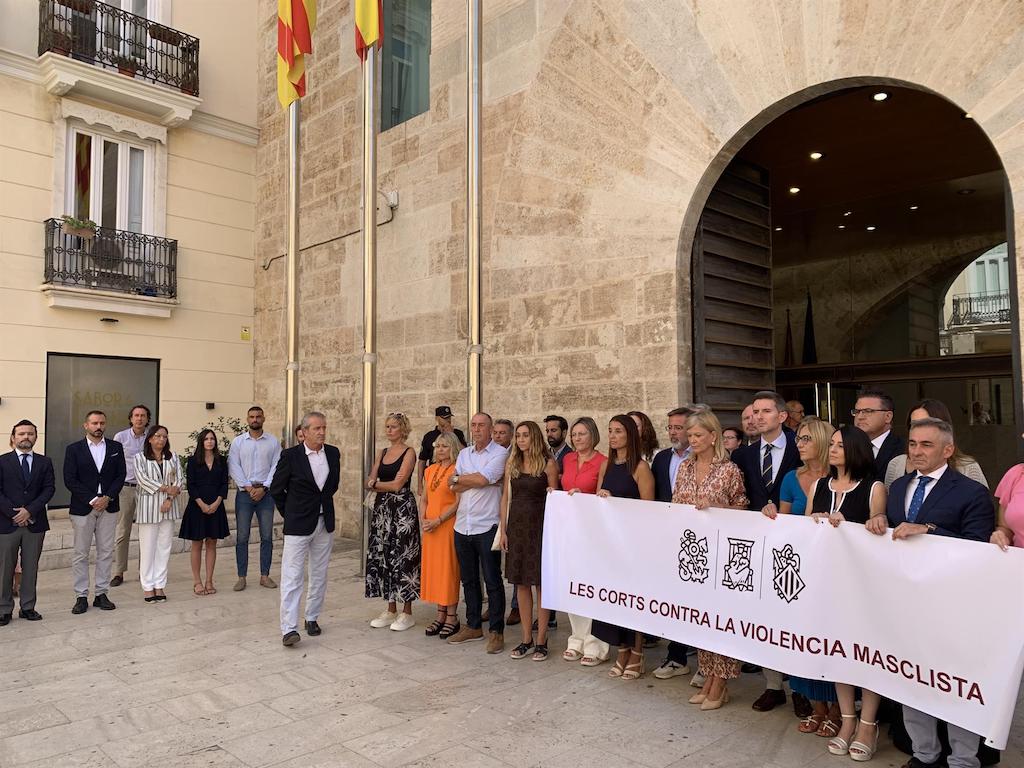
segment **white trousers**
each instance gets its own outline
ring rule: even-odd
[[[575,650],[586,656],[603,660],[609,657],[610,645],[591,634],[592,619],[569,613],[569,617],[571,628],[571,633],[567,641],[567,650]]]
[[[320,516],[315,531],[308,536],[285,535],[281,564],[281,584],[280,627],[283,635],[298,629],[299,602],[303,584],[303,569],[308,558],[308,588],[305,605],[305,621],[316,621],[322,609],[326,588],[328,566],[333,545],[334,534],[325,530],[323,517]]]
[[[138,524],[138,533],[140,557],[140,581],[143,591],[149,591],[166,588],[168,565],[174,534],[174,522],[167,519],[155,524]]]

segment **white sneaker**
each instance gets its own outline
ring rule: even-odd
[[[697,672],[693,677],[690,682],[691,686],[699,689],[703,688],[705,681],[705,676]]]
[[[390,629],[396,631],[403,631],[415,626],[415,621],[411,615],[412,614],[402,613],[398,614],[398,618],[392,623],[390,625]]]
[[[397,613],[393,612],[384,611],[376,618],[370,621],[370,626],[376,628],[381,628],[390,626],[395,620],[397,616]]]
[[[666,659],[666,661],[653,672],[654,676],[661,680],[670,679],[676,676],[686,675],[690,673],[690,668],[675,661]]]

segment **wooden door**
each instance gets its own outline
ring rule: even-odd
[[[768,171],[735,159],[716,184],[701,216],[692,251],[693,341],[693,367],[695,400],[712,406],[724,425],[738,425],[741,412],[757,390],[774,389],[774,366],[771,269],[771,213]]]

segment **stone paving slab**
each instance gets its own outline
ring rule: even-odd
[[[764,684],[760,675],[745,675],[731,687],[733,701],[717,712],[704,713],[686,701],[693,691],[682,677],[662,682],[649,675],[632,683],[607,678],[608,664],[591,670],[560,660],[569,624],[564,614],[550,638],[551,656],[543,663],[486,655],[483,642],[454,647],[422,634],[435,610],[416,605],[417,627],[403,633],[368,627],[381,605],[364,599],[355,544],[339,539],[333,556],[321,638],[305,637],[295,649],[282,648],[277,626],[279,591],[260,588],[254,579],[243,593],[233,593],[234,557],[223,549],[218,560],[218,595],[193,596],[187,555],[172,555],[166,604],[145,604],[137,580],[137,563],[131,562],[127,583],[110,592],[118,610],[71,616],[73,597],[67,568],[40,573],[40,623],[15,619],[0,631],[0,768],[100,767],[247,768],[501,767],[575,768],[598,766],[625,768],[820,768],[849,764],[848,759],[827,755],[823,738],[798,734],[791,708],[758,715],[749,708]],[[1024,707],[1019,706],[1010,743],[1000,763],[1009,768],[1024,768]],[[872,765],[894,768],[907,760],[884,739]],[[648,651],[648,671],[663,659],[664,645]],[[518,627],[506,631],[508,650],[518,641]],[[278,577],[280,549],[276,550],[273,574]]]

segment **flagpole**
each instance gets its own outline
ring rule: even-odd
[[[467,116],[466,121],[467,143],[467,196],[466,203],[467,237],[468,347],[467,364],[467,420],[482,409],[482,275],[481,252],[481,113],[482,63],[480,33],[482,9],[480,0],[467,0]]]
[[[376,204],[377,188],[375,106],[377,47],[371,44],[366,50],[366,57],[362,67],[363,156],[362,211],[363,277],[363,339],[364,349],[362,361],[362,413],[363,479],[369,477],[374,462],[375,446],[376,374]],[[360,555],[361,573],[365,570],[366,530],[367,509],[360,503]],[[360,486],[360,500],[363,494]]]
[[[299,145],[300,101],[296,99],[289,104],[288,115],[289,179],[288,190],[288,251],[286,281],[287,331],[286,404],[284,443],[288,447],[295,443],[294,430],[300,419],[298,402],[299,380],[298,346],[299,342],[298,289],[299,211],[300,159]]]

